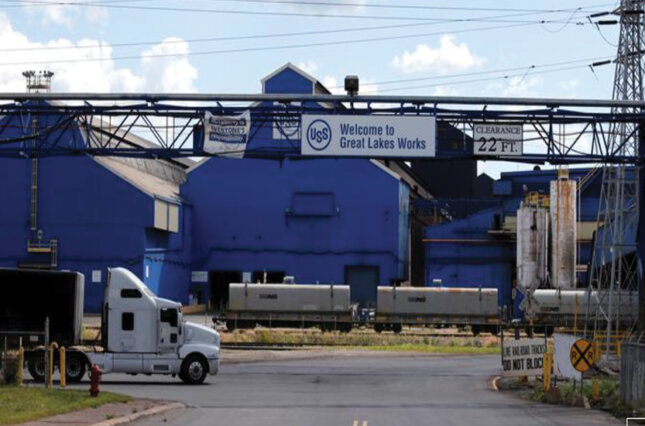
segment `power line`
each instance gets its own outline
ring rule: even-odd
[[[463,20],[458,18],[448,19],[444,21],[438,22],[426,22],[379,26],[310,31],[286,33],[215,37],[174,40],[165,41],[164,44],[177,44],[186,42],[191,43],[200,43],[218,41],[249,40],[253,39],[290,37],[312,35],[345,33],[378,30],[405,28],[420,26],[435,25],[451,22],[460,22]],[[0,48],[0,52],[38,51],[41,50],[71,50],[100,48],[104,46],[103,42],[76,46],[51,46],[35,47],[13,48]],[[112,47],[126,47],[143,46],[159,44],[162,41],[142,41],[140,42],[129,42],[113,43],[108,46]],[[516,10],[526,10],[529,14],[558,13],[559,10],[518,9]],[[108,3],[118,3],[124,0],[85,1],[81,4],[94,5],[98,5]],[[36,5],[51,6],[61,4],[49,2],[45,3],[41,1]],[[22,3],[29,0],[0,0],[4,2],[12,2],[17,1]],[[571,17],[563,24],[563,28],[571,22]],[[130,2],[139,1],[158,1],[156,0],[130,0]],[[248,0],[253,2],[257,1],[261,2],[265,0]],[[284,1],[274,0],[279,3],[285,3]],[[561,9],[564,11],[570,11],[573,9]],[[483,19],[492,19],[498,17],[489,17]],[[541,25],[547,21],[538,21]],[[229,1],[227,0],[211,0],[214,1]],[[575,10],[579,10],[582,8],[576,8]],[[532,23],[530,22],[520,22],[523,23]],[[289,4],[297,2],[289,2]]]
[[[135,5],[112,3],[59,1],[54,3],[35,0],[1,0],[12,3],[20,2],[25,6],[38,5],[42,6],[47,5],[86,7],[99,7],[116,9],[175,12],[246,15],[292,17],[308,17],[323,18],[389,20],[408,21],[451,22],[478,22],[535,23],[532,21],[511,21],[502,19],[508,18],[538,14],[543,12],[524,12],[488,18],[484,17],[478,18],[463,18],[459,19],[447,18],[432,18],[413,16],[400,16],[344,14],[326,13],[258,11],[219,9],[193,8],[162,6],[139,6]],[[543,20],[539,22],[543,24],[550,23],[562,23],[567,21],[557,20]]]
[[[361,83],[361,86],[380,86],[423,81],[448,79],[462,77],[467,77],[481,75],[520,71],[525,71],[521,76],[526,76],[528,72],[536,69],[556,67],[575,64],[582,64],[581,67],[589,67],[592,62],[609,60],[610,57],[606,56],[602,57],[594,57],[542,64],[506,68],[483,71],[476,71],[465,73],[438,76],[420,77],[403,79],[380,81],[365,83]],[[341,85],[330,89],[343,89]]]
[[[406,28],[444,24],[435,22],[423,22],[419,23],[413,23],[379,26],[358,27],[327,30],[321,30],[285,33],[276,33],[249,35],[186,39],[163,41],[156,40],[151,41],[111,43],[108,47],[127,47],[144,46],[162,44],[201,43],[217,41],[225,41],[248,40],[270,38],[295,37],[313,35],[345,33],[394,29]],[[48,46],[13,48],[0,48],[0,52],[40,51],[89,49],[105,47],[105,43],[88,44],[71,46]],[[470,29],[476,31],[479,29]]]
[[[288,5],[311,6],[343,7],[362,8],[395,9],[422,10],[470,11],[482,11],[527,12],[550,13],[570,12],[575,11],[579,13],[589,13],[583,11],[586,9],[598,8],[612,5],[614,3],[608,3],[597,5],[573,8],[553,9],[537,9],[515,8],[500,8],[478,7],[438,6],[416,5],[392,4],[379,4],[343,2],[315,1],[279,0],[206,0],[212,2],[224,2],[266,4],[266,3]]]
[[[211,50],[182,53],[163,53],[146,55],[145,58],[155,58],[197,56],[262,51],[316,47],[368,43],[378,41],[387,41],[412,38],[426,37],[444,34],[445,31],[437,32],[375,37],[350,40],[339,40],[309,43],[303,43],[286,45],[225,49]],[[0,66],[27,65],[47,65],[63,63],[92,62],[97,62],[113,60],[137,60],[143,57],[140,55],[127,55],[129,56],[105,57],[96,57],[80,59],[62,59],[46,61],[29,61],[7,62],[0,62]],[[471,32],[487,31],[511,28],[516,28],[540,24],[532,23],[530,24],[514,24],[475,28],[453,31],[449,32],[453,34]]]
[[[437,6],[396,4],[379,4],[343,2],[315,1],[280,0],[204,0],[211,2],[268,4],[307,6],[320,6],[337,8],[341,7],[360,8],[417,10],[431,10],[485,12],[517,12],[540,13],[594,13],[594,11],[588,9],[603,8],[611,5],[614,3],[608,3],[571,8],[549,9],[507,8],[481,7]],[[19,6],[26,6],[23,4],[27,2],[29,7],[41,6],[45,7],[50,6],[92,6],[101,7],[105,5],[125,3],[158,1],[160,0],[119,0],[55,1],[49,2],[41,0],[0,0],[6,3],[15,3]]]
[[[479,82],[499,80],[507,80],[514,77],[521,77],[526,73],[517,73],[515,74],[511,74],[500,76],[487,77],[474,79],[462,80],[451,82],[446,82],[431,84],[400,87],[376,91],[376,90],[364,92],[363,94],[376,93],[374,92],[382,93],[418,89],[429,88],[443,86],[451,86],[463,84],[470,84]],[[539,75],[572,70],[575,69],[588,68],[588,65],[575,65],[577,66],[572,66],[536,72],[534,75]]]

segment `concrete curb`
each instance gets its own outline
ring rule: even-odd
[[[96,423],[92,426],[111,426],[124,424],[129,423],[142,418],[160,414],[164,412],[176,409],[184,408],[186,407],[184,404],[177,402],[158,406],[136,413]]]

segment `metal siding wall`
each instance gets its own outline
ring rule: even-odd
[[[190,284],[191,268],[190,270],[191,240],[192,225],[190,220],[191,212],[190,206],[178,206],[177,212],[178,216],[178,232],[168,232],[168,246],[164,249],[159,249],[146,242],[145,258],[144,263],[149,269],[149,276],[144,281],[149,288],[159,296],[187,304]],[[145,267],[143,273],[145,274]]]
[[[264,160],[239,160],[212,158],[189,174],[187,183],[182,186],[182,196],[192,201],[194,213],[194,270],[279,270],[295,276],[298,282],[344,282],[344,266],[349,265],[376,265],[380,267],[381,284],[388,285],[391,279],[403,278],[399,275],[399,257],[399,181],[366,160],[318,160],[277,162]],[[293,192],[332,192],[339,211],[335,216],[305,217],[289,215]]]
[[[511,283],[512,265],[515,254],[515,244],[501,243],[491,240],[485,243],[462,242],[457,240],[485,240],[490,239],[487,232],[491,226],[494,214],[499,213],[499,209],[488,209],[462,219],[441,225],[425,227],[425,239],[451,239],[455,242],[426,242],[426,286],[432,286],[432,279],[441,279],[444,287],[485,287],[498,288],[499,306],[511,306]]]
[[[59,268],[74,270],[84,273],[87,279],[85,302],[86,310],[96,312],[100,310],[107,267],[126,266],[141,276],[141,259],[143,244],[144,215],[135,213],[145,209],[145,204],[153,201],[90,159],[83,157],[42,158],[39,164],[38,227],[43,230],[45,239],[58,238],[58,256]],[[2,227],[13,229],[11,238],[3,238],[0,247],[3,266],[16,266],[18,261],[27,258],[26,241],[31,235],[28,224],[28,209],[22,208],[1,216]],[[29,179],[16,185],[16,179],[10,178],[11,185],[2,186],[15,206],[27,206],[31,197],[28,191]],[[25,160],[1,159],[0,169],[18,171],[27,164]],[[92,283],[91,270],[102,270],[102,284]]]
[[[144,230],[153,224],[153,199],[88,157],[52,157],[39,160],[38,227],[43,230],[45,239],[59,239],[58,268],[78,271],[86,275],[85,306],[86,312],[99,312],[101,305],[108,267],[125,266],[143,279]],[[0,159],[0,175],[3,183],[0,187],[0,195],[5,202],[0,213],[0,230],[4,233],[0,243],[0,266],[15,267],[20,260],[27,259],[26,240],[32,235],[29,229],[30,177],[29,161],[20,159]],[[62,137],[71,140],[80,138],[78,131],[69,128]],[[3,137],[15,136],[21,132],[13,126],[8,126]],[[92,270],[101,270],[101,283],[92,283]],[[161,296],[175,295],[171,288],[163,286]],[[46,122],[46,118],[41,117],[41,122]]]
[[[296,72],[287,68],[267,81],[265,82],[264,93],[295,93],[312,94],[313,90],[313,83]]]
[[[512,244],[508,247],[492,244],[492,239],[490,244],[436,244],[426,243],[426,285],[432,285],[432,278],[442,278],[445,286],[458,285],[468,285],[478,281],[485,286],[497,287],[501,282],[510,283],[512,279],[512,268],[515,261],[515,248]],[[508,196],[501,198],[502,208],[498,213],[514,219],[518,207],[524,195],[524,185],[531,191],[541,190],[546,193],[549,189],[550,181],[556,178],[556,170],[502,173],[502,180],[507,181],[512,190]],[[463,219],[439,226],[425,227],[426,238],[489,239],[487,232],[492,223],[493,210],[482,210]],[[597,215],[600,180],[598,173],[594,178],[585,185],[582,193],[580,216],[582,220],[595,222]],[[578,264],[588,264],[591,259],[591,245],[589,241],[579,243]],[[500,304],[511,303],[511,285],[504,284],[500,290]],[[578,180],[588,174],[588,169],[570,169],[571,179]],[[578,272],[578,278],[585,283],[586,273]],[[514,300],[515,312],[519,300]]]

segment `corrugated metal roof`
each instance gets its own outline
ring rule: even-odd
[[[92,157],[95,161],[148,195],[165,199],[171,201],[182,202],[179,186],[186,181],[186,169],[195,163],[189,159],[169,160],[120,157],[98,157]],[[114,140],[110,141],[110,145],[114,145],[120,141],[124,144],[140,147],[158,147],[153,143],[133,134],[125,134],[107,123],[94,120],[92,138],[88,136],[83,126],[78,126],[88,146],[96,146],[107,143],[111,135],[115,135]]]
[[[108,157],[94,157],[94,160],[147,194],[172,201],[182,202],[179,187],[185,180],[185,172],[182,170],[174,170],[170,172],[175,176],[170,179],[160,177],[158,173],[149,173],[150,168],[156,169],[155,172],[160,171],[166,172],[170,171],[162,160],[155,160],[132,158]]]

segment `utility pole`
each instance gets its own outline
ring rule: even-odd
[[[589,300],[587,316],[593,315],[594,323],[593,329],[595,338],[602,336],[604,343],[601,349],[608,360],[616,355],[611,339],[616,344],[619,333],[631,333],[635,325],[621,322],[621,313],[625,313],[631,299],[639,297],[638,263],[636,235],[638,228],[639,206],[639,167],[630,168],[624,165],[604,165],[603,177],[597,223],[598,227],[590,272],[590,286],[597,291],[597,300]],[[621,0],[620,7],[612,13],[620,18],[620,34],[617,54],[613,92],[613,100],[643,101],[643,55],[645,46],[643,38],[643,24],[644,0]],[[639,151],[640,131],[638,122],[612,123],[606,142],[615,155],[637,155]],[[621,107],[612,109],[613,113],[640,114],[640,108]]]

